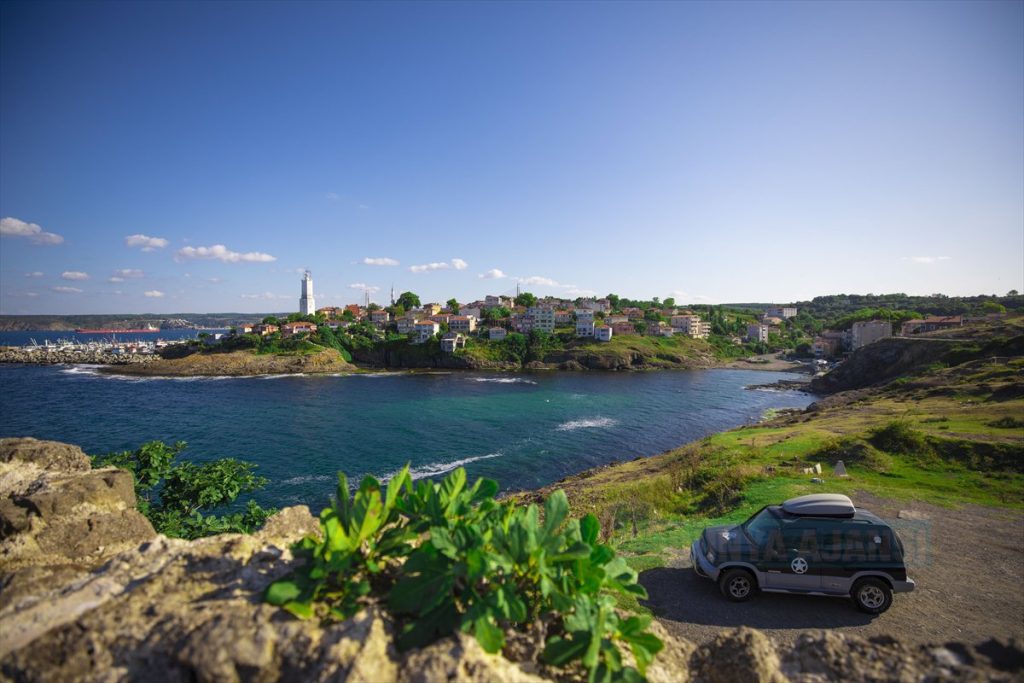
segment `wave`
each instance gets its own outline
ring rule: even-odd
[[[471,378],[471,381],[507,384],[511,384],[516,383],[536,385],[536,381],[524,378],[500,378],[480,377]]]
[[[501,452],[497,452],[484,455],[470,457],[449,462],[438,462],[417,466],[410,468],[410,475],[413,480],[424,478],[435,477],[445,474],[465,465],[479,461],[501,457],[505,454]],[[399,469],[388,474],[384,477],[384,481],[388,481],[393,477],[398,474]]]
[[[337,481],[337,475],[303,475],[294,477],[282,481],[279,483],[286,485],[297,485],[314,482]]]
[[[606,417],[593,418],[569,421],[561,424],[555,429],[558,431],[573,431],[581,429],[610,427],[619,424],[617,420]]]

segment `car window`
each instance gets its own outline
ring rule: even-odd
[[[746,522],[743,526],[744,530],[754,543],[759,546],[763,546],[767,544],[772,535],[778,532],[780,523],[778,518],[767,509],[764,509]]]

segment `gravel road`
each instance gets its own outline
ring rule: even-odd
[[[791,643],[802,630],[833,629],[866,637],[893,636],[909,644],[938,644],[954,641],[977,644],[994,637],[1024,639],[1024,513],[973,506],[952,510],[917,502],[885,500],[861,493],[854,497],[855,503],[882,516],[896,528],[908,551],[908,573],[918,583],[915,592],[895,595],[893,606],[884,615],[872,616],[859,612],[848,599],[762,593],[746,603],[731,603],[721,596],[715,583],[697,576],[691,567],[688,548],[677,549],[669,567],[641,572],[640,581],[647,589],[651,599],[646,604],[672,634],[702,644],[724,628],[745,625],[760,629],[780,643]]]

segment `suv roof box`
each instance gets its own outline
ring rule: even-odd
[[[782,504],[782,508],[785,512],[796,515],[840,517],[854,517],[856,510],[851,500],[847,495],[837,494],[812,494],[789,499]]]

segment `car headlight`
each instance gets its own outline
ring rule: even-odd
[[[709,562],[714,563],[716,559],[716,554],[714,550],[710,549],[706,552],[705,557]]]

